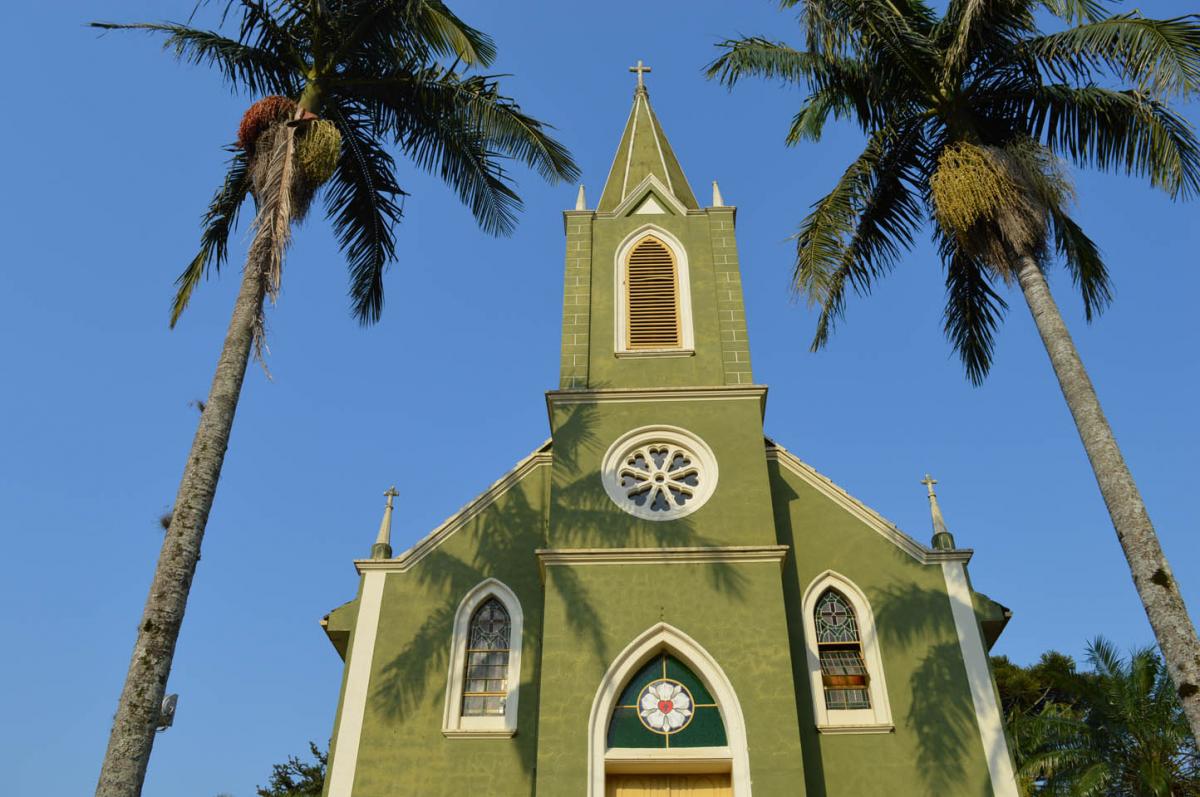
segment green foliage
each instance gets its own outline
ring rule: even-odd
[[[819,139],[828,120],[850,119],[868,136],[865,150],[800,224],[792,285],[821,310],[811,348],[820,349],[845,311],[847,287],[866,295],[929,222],[942,259],[946,282],[945,331],[973,383],[980,383],[990,370],[995,332],[1006,306],[992,284],[1011,275],[1018,258],[1029,255],[1047,266],[1055,256],[1064,263],[1081,294],[1089,321],[1112,299],[1108,273],[1098,248],[1068,214],[1072,193],[1059,160],[1140,177],[1177,199],[1200,195],[1200,146],[1193,128],[1170,104],[1200,94],[1200,14],[1155,21],[1135,12],[1113,15],[1106,0],[957,0],[935,5],[923,0],[783,0],[783,7],[800,9],[802,48],[760,36],[726,40],[707,74],[730,88],[751,77],[803,85],[809,92],[786,133],[787,144]],[[1045,32],[1046,11],[1059,30]]]
[[[312,761],[306,761],[296,756],[290,756],[285,763],[273,765],[271,777],[266,787],[259,786],[256,790],[257,797],[320,797],[324,787],[327,764],[327,754],[311,741],[309,745]]]
[[[377,321],[383,308],[383,270],[396,259],[394,228],[401,220],[404,191],[396,178],[391,146],[417,166],[441,177],[471,210],[481,227],[492,234],[511,234],[522,203],[504,166],[508,160],[524,164],[549,181],[574,180],[579,173],[566,148],[550,136],[547,125],[524,113],[514,101],[502,94],[497,77],[468,72],[488,66],[496,56],[492,39],[461,21],[441,0],[385,0],[312,3],[266,3],[259,0],[229,1],[220,15],[217,31],[176,23],[92,23],[103,30],[136,30],[163,37],[165,47],[183,62],[214,67],[231,90],[257,95],[283,95],[335,125],[343,141],[336,158],[321,158],[321,171],[331,177],[324,195],[326,212],[348,263],[352,312],[364,325]],[[248,190],[246,156],[235,154],[230,172],[205,216],[201,250],[180,277],[171,319],[176,322],[201,278],[224,262],[228,239]]]
[[[1088,646],[1089,671],[1079,672],[1072,658],[1050,651],[1034,664],[1023,668],[1002,657],[991,660],[1006,718],[1006,728],[1026,795],[1097,797],[1192,797],[1200,794],[1200,758],[1178,698],[1161,660],[1153,649],[1136,650],[1123,660],[1111,644],[1100,637]]]

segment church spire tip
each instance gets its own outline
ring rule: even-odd
[[[927,486],[933,526],[932,548],[942,550],[955,548],[955,540],[946,525],[939,506],[934,488],[937,481],[927,473],[921,483]]]
[[[371,554],[371,559],[388,559],[392,557],[392,549],[390,543],[391,528],[393,507],[393,499],[400,494],[392,485],[384,494],[386,498],[386,504],[376,541],[372,547]]]

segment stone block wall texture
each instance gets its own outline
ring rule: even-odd
[[[725,385],[753,384],[745,310],[741,284],[739,262],[735,239],[734,208],[708,208],[714,273],[716,282],[716,294],[719,330]]]
[[[588,362],[591,319],[592,245],[592,212],[569,211],[564,214],[566,227],[566,244],[560,382],[560,389],[585,388],[588,382]]]

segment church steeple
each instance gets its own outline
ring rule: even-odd
[[[955,549],[955,540],[946,525],[937,501],[937,497],[933,486],[938,482],[927,473],[921,483],[927,486],[932,518],[933,534],[931,543],[933,548],[941,550]]]
[[[613,211],[646,180],[652,176],[661,183],[670,194],[688,209],[698,209],[699,205],[689,185],[682,169],[650,105],[648,92],[644,83],[643,74],[651,70],[639,60],[637,66],[629,68],[639,76],[633,104],[597,209],[600,213]]]

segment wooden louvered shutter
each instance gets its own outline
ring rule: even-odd
[[[627,324],[627,344],[629,349],[650,349],[680,347],[681,343],[676,262],[671,252],[659,239],[648,237],[638,243],[629,254],[626,278]]]

